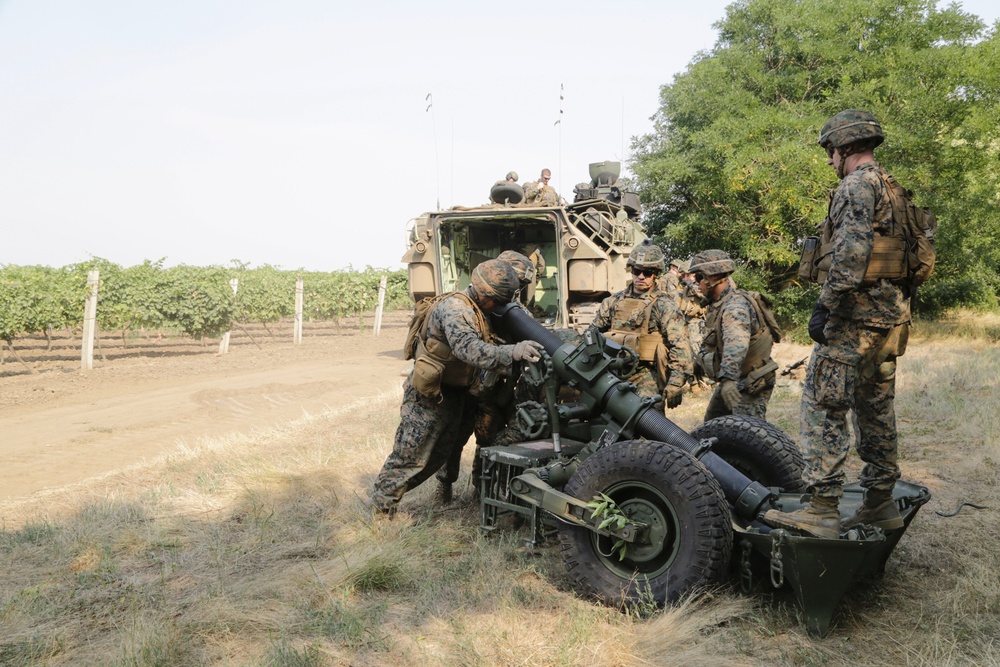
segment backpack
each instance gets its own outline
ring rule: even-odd
[[[912,287],[920,287],[932,274],[936,259],[936,252],[934,246],[934,239],[938,227],[936,217],[928,208],[916,206],[912,200],[912,191],[902,188],[894,178],[883,171],[881,175],[889,193],[893,216],[893,236],[902,235],[906,245],[906,278]]]
[[[449,292],[442,294],[423,298],[415,304],[403,349],[405,360],[415,359],[418,347],[418,343],[424,340],[426,329],[426,321],[428,314],[433,306],[445,298],[456,292]]]

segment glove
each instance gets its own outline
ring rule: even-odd
[[[520,361],[537,362],[542,358],[540,354],[544,349],[543,345],[533,340],[524,340],[517,343],[513,346],[512,356],[514,361]]]
[[[808,325],[808,331],[811,339],[822,345],[826,344],[827,340],[824,334],[824,330],[830,316],[830,311],[823,306],[817,303],[810,318]]]
[[[719,382],[719,394],[729,410],[732,411],[742,402],[742,397],[739,391],[738,386],[736,381],[731,379],[721,379]]]
[[[685,385],[668,385],[666,388],[665,400],[667,409],[672,409],[681,405]]]

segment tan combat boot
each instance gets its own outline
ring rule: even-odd
[[[845,531],[860,525],[870,525],[885,530],[892,530],[902,528],[904,523],[897,506],[892,497],[892,491],[869,489],[865,492],[863,505],[856,510],[854,514],[841,523],[841,529]]]
[[[769,510],[764,514],[763,521],[767,524],[775,527],[795,529],[816,537],[827,539],[838,539],[840,534],[840,515],[838,509],[838,499],[818,496],[813,496],[808,505],[794,512],[787,513],[776,510]]]

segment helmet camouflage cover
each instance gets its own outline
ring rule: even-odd
[[[515,182],[519,180],[518,172],[514,171],[510,171],[506,174],[505,178],[506,180]]]
[[[516,272],[522,288],[526,285],[534,280],[536,271],[534,263],[526,256],[514,250],[506,250],[498,255],[497,259],[510,263]]]
[[[695,273],[699,272],[709,275],[729,274],[735,271],[735,263],[729,255],[724,251],[717,249],[710,249],[696,254],[691,257],[688,272]]]
[[[479,263],[472,272],[471,285],[479,296],[492,298],[504,304],[509,303],[520,288],[517,272],[511,264],[501,259],[492,259]]]
[[[875,147],[884,141],[884,136],[879,121],[868,111],[849,109],[834,115],[821,129],[818,144],[825,149],[829,147],[838,147],[866,139],[875,139]]]
[[[662,272],[664,268],[664,262],[665,258],[662,249],[650,238],[646,238],[640,244],[635,246],[630,253],[626,264],[628,268],[634,267],[652,269]]]
[[[689,260],[683,260],[679,258],[675,258],[670,262],[669,267],[676,268],[679,272],[684,273],[688,272]]]

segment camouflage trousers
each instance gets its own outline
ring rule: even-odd
[[[472,477],[473,483],[478,485],[482,466],[479,456],[480,447],[488,446],[498,430],[507,422],[501,408],[494,404],[475,400],[471,433],[463,429],[456,434],[457,441],[452,448],[450,456],[446,462],[437,472],[435,476],[440,483],[447,484],[453,484],[458,478],[460,471],[462,454],[471,434],[475,435],[476,455],[473,462]]]
[[[766,419],[767,407],[775,385],[775,378],[773,377],[757,395],[751,395],[743,391],[740,392],[742,400],[734,409],[730,410],[720,395],[720,385],[716,384],[707,406],[704,421],[708,421],[718,417],[732,415],[744,415],[756,417],[762,419]]]
[[[419,393],[408,378],[404,383],[404,394],[400,412],[400,422],[395,435],[393,449],[387,458],[375,482],[372,497],[373,507],[386,512],[398,504],[406,492],[420,485],[448,461],[457,443],[463,444],[472,432],[472,421],[475,415],[475,400],[465,388],[442,387],[442,400],[438,402]]]
[[[861,474],[861,486],[878,490],[891,490],[900,475],[897,459],[897,436],[894,406],[896,361],[886,350],[885,345],[891,329],[877,329],[833,316],[826,327],[828,344],[815,346],[806,372],[800,409],[800,435],[806,466],[804,477],[810,491],[819,496],[840,498],[846,476],[843,469],[850,446],[847,422],[848,411],[854,410],[855,445],[860,458],[866,463]]]

